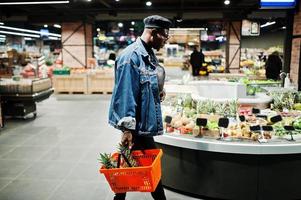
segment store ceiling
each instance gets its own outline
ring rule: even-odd
[[[70,0],[70,4],[24,5],[0,5],[1,20],[7,20],[22,16],[31,21],[40,21],[51,20],[55,21],[60,20],[72,20],[76,18],[91,17],[100,20],[116,19],[124,18],[133,19],[142,18],[146,15],[151,14],[158,14],[163,13],[170,16],[174,16],[189,15],[189,13],[193,13],[194,18],[205,16],[208,11],[216,11],[222,13],[231,13],[233,16],[243,12],[247,13],[258,8],[258,0],[231,0],[231,4],[228,6],[224,6],[224,0],[152,0],[152,6],[148,7],[145,4],[146,0],[120,0],[117,2],[114,0],[91,0],[90,2],[87,0]],[[1,0],[1,2],[13,2],[6,0]],[[21,0],[12,0],[16,2]]]

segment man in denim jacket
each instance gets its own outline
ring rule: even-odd
[[[164,46],[169,37],[168,31],[172,23],[167,19],[157,15],[153,15],[144,19],[145,28],[141,37],[137,39],[134,43],[127,47],[116,60],[115,83],[109,113],[109,123],[116,128],[122,131],[122,136],[121,143],[130,147],[141,150],[148,149],[152,149],[156,148],[153,136],[159,135],[163,134],[163,126],[160,102],[162,101],[165,95],[163,88],[165,76],[164,68],[160,66],[158,60],[153,52],[152,48],[158,50]],[[161,180],[152,195],[155,200],[164,200],[166,199],[162,185]],[[125,200],[126,194],[115,194],[114,200]]]

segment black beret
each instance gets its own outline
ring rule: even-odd
[[[170,20],[168,20],[168,19],[158,15],[154,15],[146,17],[143,21],[145,26],[145,28],[159,28],[168,29],[170,28],[172,24]]]

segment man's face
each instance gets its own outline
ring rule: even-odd
[[[153,32],[153,48],[157,50],[158,50],[163,47],[164,47],[164,46],[169,38],[169,30],[167,29],[154,29]]]

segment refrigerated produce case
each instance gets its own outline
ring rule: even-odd
[[[176,86],[177,90],[173,90],[167,84],[166,91],[167,95],[162,107],[165,133],[161,136],[155,137],[157,147],[163,149],[164,155],[162,159],[162,182],[169,189],[205,199],[209,198],[220,199],[242,199],[246,200],[261,199],[301,199],[301,194],[298,183],[301,178],[301,124],[300,99],[297,94],[293,95],[284,95],[288,92],[278,87],[277,91],[284,93],[276,95],[283,98],[278,100],[271,96],[269,102],[273,99],[273,104],[281,101],[286,108],[281,109],[274,105],[274,110],[268,109],[258,110],[243,106],[235,99],[246,92],[240,93],[237,87],[237,93],[231,98],[231,93],[235,92],[235,87],[228,91],[226,87],[241,86],[229,84],[217,87],[217,83],[210,82],[210,86],[215,85],[212,89],[203,82],[193,89],[188,85]],[[225,129],[218,128],[219,118],[229,118],[229,124]],[[198,118],[206,118],[209,122],[203,127],[197,125]],[[263,126],[270,126],[274,129],[269,132],[263,131]],[[251,127],[259,125],[262,129],[257,132],[253,131]],[[285,126],[294,126],[294,131],[285,130]],[[225,101],[220,101],[220,95],[230,97]],[[202,94],[205,98],[195,98],[197,93]],[[272,121],[277,116],[281,116],[280,121]],[[261,104],[251,104],[258,108]],[[225,135],[221,140],[221,133]],[[292,140],[290,133],[294,134]],[[214,127],[212,121],[216,121]],[[245,119],[241,119],[242,114]],[[213,91],[214,95],[209,92]]]
[[[51,81],[49,78],[45,78],[41,79],[22,79],[18,80],[6,79],[0,79],[1,102],[3,110],[3,117],[23,118],[27,118],[30,114],[35,118],[37,114],[36,107],[36,103],[44,100],[48,98],[53,92]]]
[[[295,142],[290,142],[283,140],[277,140],[268,143],[244,142],[234,142],[220,141],[213,139],[195,138],[191,136],[179,136],[168,134],[164,134],[163,136],[155,137],[157,147],[163,149],[164,155],[162,159],[162,181],[165,186],[170,189],[187,194],[204,198],[208,197],[220,199],[242,199],[246,200],[265,199],[301,199],[301,193],[299,187],[301,176],[300,170],[301,166],[301,139],[297,138]]]

